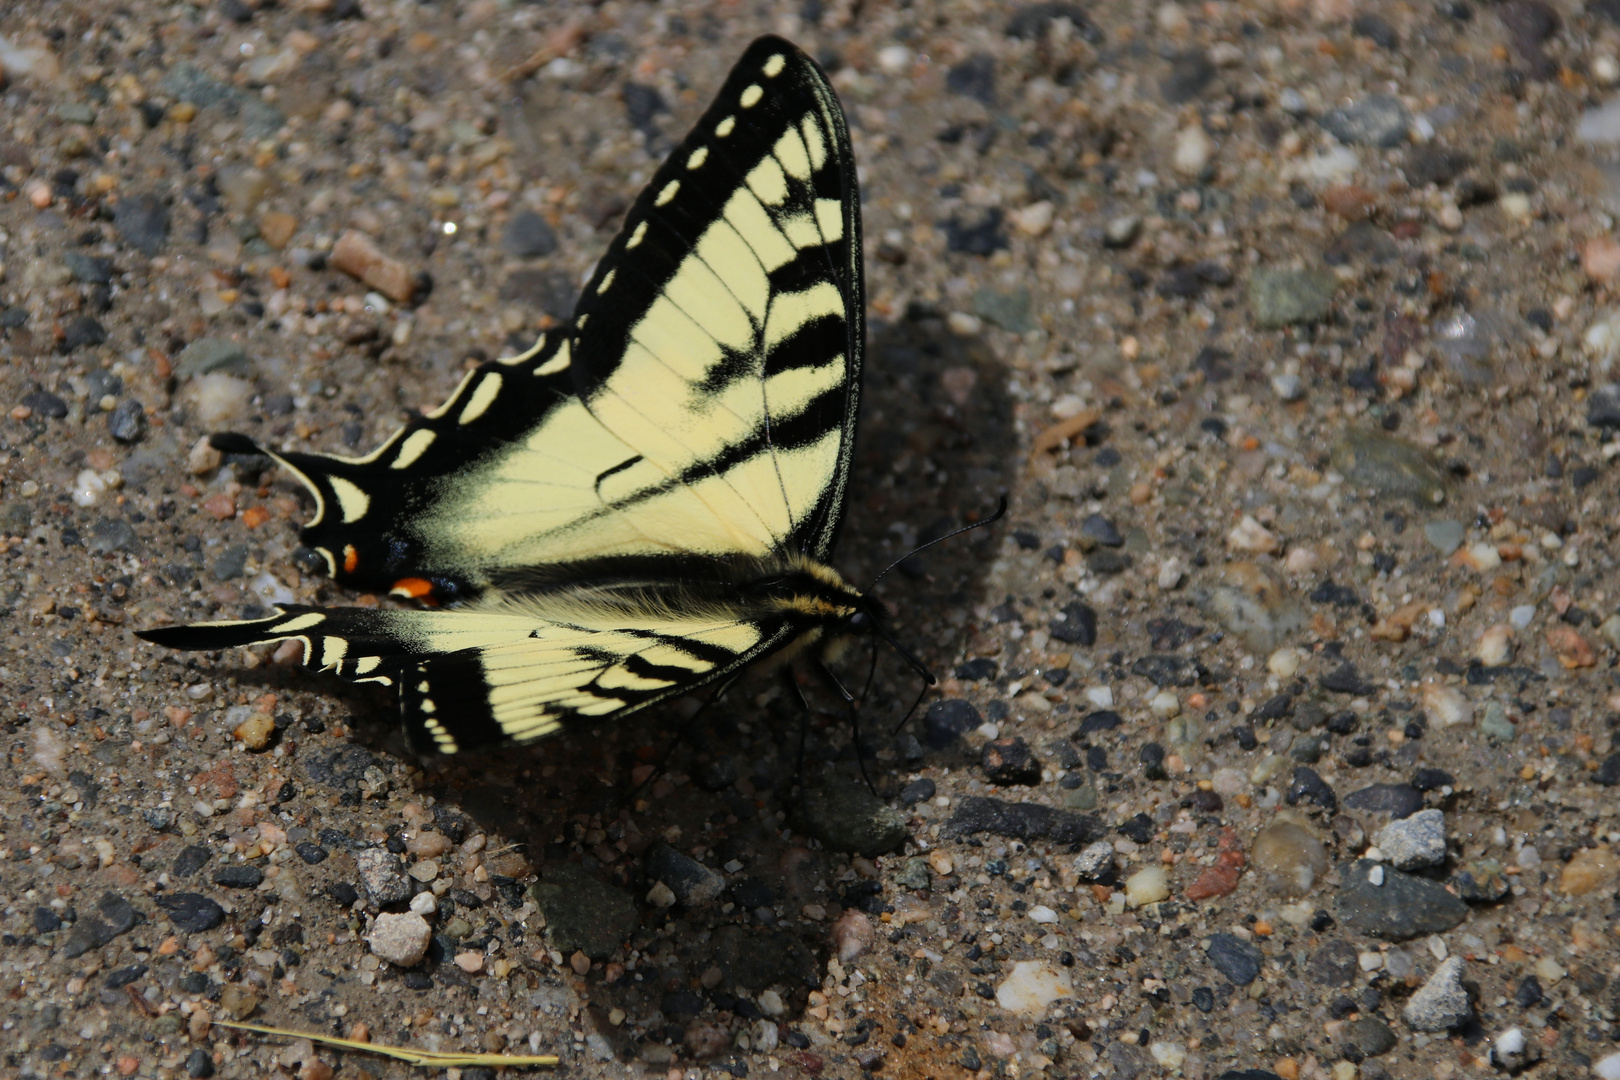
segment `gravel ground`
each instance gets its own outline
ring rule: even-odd
[[[1614,458],[1620,451],[1620,239],[1620,5],[1542,3],[1041,3],[995,11],[953,2],[582,6],[317,0],[158,5],[18,0],[0,10],[0,427],[5,784],[0,797],[0,1051],[7,1076],[396,1076],[407,1068],[212,1027],[229,1017],[428,1048],[556,1052],[569,1075],[1220,1078],[1620,1077],[1620,766]],[[181,656],[141,645],[130,631],[163,621],[238,617],[276,601],[357,603],[314,576],[295,546],[308,507],[288,476],[197,444],[222,427],[291,446],[360,453],[445,396],[468,364],[506,352],[563,315],[629,201],[755,33],[783,32],[823,59],[848,107],[864,189],[872,336],[858,471],[839,563],[855,582],[1010,492],[1009,520],[913,559],[881,586],[906,643],[945,676],[918,719],[892,733],[917,687],[895,658],[880,658],[859,756],[835,701],[819,695],[800,772],[796,710],[763,678],[705,716],[654,773],[689,709],[677,707],[505,755],[417,761],[403,748],[388,697],[306,676],[273,651]]]

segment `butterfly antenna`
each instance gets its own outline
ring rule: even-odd
[[[1008,506],[1008,497],[1004,493],[999,499],[998,506],[992,515],[979,521],[971,523],[932,540],[922,543],[890,564],[872,581],[872,588],[886,575],[907,559],[931,547],[966,533],[995,523],[1005,516]]]

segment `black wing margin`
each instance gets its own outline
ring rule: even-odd
[[[762,515],[786,517],[775,550],[826,560],[840,525],[854,438],[865,337],[861,223],[856,173],[844,114],[824,73],[812,59],[780,37],[758,38],[737,63],[709,109],[645,187],[582,295],[573,319],[573,374],[578,395],[615,434],[634,446],[640,421],[657,423],[658,415],[622,401],[637,372],[663,363],[712,397],[711,423],[730,422],[733,432],[719,445],[676,432],[688,457],[648,446],[644,454],[665,459],[672,478],[693,485],[724,478],[761,453],[775,459],[775,494],[787,507],[761,507]],[[739,315],[752,323],[752,336],[738,340]],[[827,303],[827,285],[836,291],[837,303]],[[750,402],[742,387],[758,387]]]

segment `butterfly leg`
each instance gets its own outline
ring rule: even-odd
[[[785,666],[781,669],[784,684],[791,699],[799,703],[801,717],[794,775],[798,778],[802,792],[804,788],[804,768],[807,737],[812,715],[812,710],[791,666]]]
[[[739,673],[724,679],[712,695],[704,701],[680,727],[662,757],[647,778],[629,794],[632,800],[651,784],[656,777],[666,772],[668,763],[676,749],[684,740],[704,713],[722,697],[740,677]]]
[[[863,779],[871,793],[877,795],[876,789],[869,775],[866,764],[864,750],[860,737],[859,716],[854,697],[824,662],[818,660],[816,666],[821,677],[844,701],[849,716],[857,759]]]

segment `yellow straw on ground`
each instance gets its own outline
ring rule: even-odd
[[[291,1030],[261,1025],[216,1020],[211,1021],[216,1026],[297,1039],[305,1039],[330,1046],[388,1057],[418,1066],[465,1067],[479,1066],[498,1067],[532,1066],[537,1067],[556,1067],[560,1059],[555,1055],[512,1055],[489,1053],[440,1052],[394,1047],[308,1032]]]

